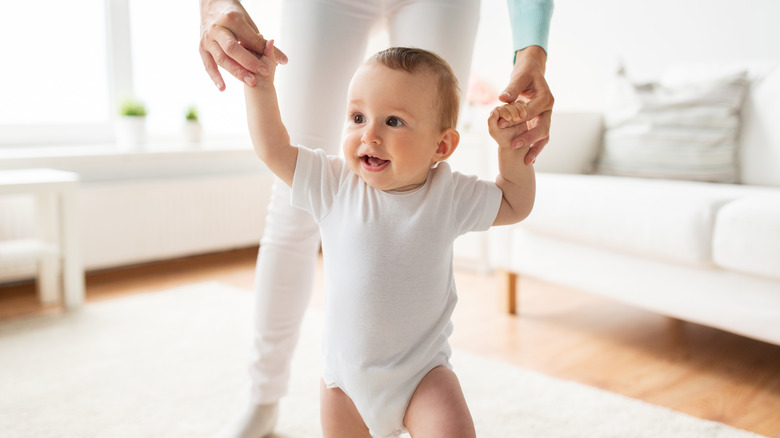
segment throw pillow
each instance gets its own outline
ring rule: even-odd
[[[736,155],[740,126],[740,109],[748,86],[747,73],[741,72],[697,81],[670,83],[659,82],[641,83],[632,82],[621,68],[618,74],[605,118],[605,135],[597,166],[597,173],[613,175],[732,183],[737,181]]]

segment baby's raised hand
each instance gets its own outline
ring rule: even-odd
[[[524,119],[527,113],[526,104],[519,101],[514,102],[499,106],[492,110],[488,119],[488,126],[490,135],[496,140],[500,147],[512,148],[512,140],[528,130],[527,123],[521,123],[510,126],[510,120]]]
[[[260,75],[256,74],[256,76],[258,83],[265,82],[273,83],[276,67],[282,61],[277,54],[274,45],[274,40],[267,40],[262,54],[260,54],[253,52],[256,57],[262,62],[269,72],[267,76]]]

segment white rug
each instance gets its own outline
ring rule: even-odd
[[[76,437],[113,438],[209,437],[246,401],[247,371],[252,324],[252,293],[217,283],[205,283],[168,291],[121,298],[87,305],[83,311],[74,314],[39,317],[0,324],[0,437]],[[639,401],[455,351],[452,362],[462,382],[480,437],[545,437],[622,437],[748,438],[760,436],[717,423],[705,421]],[[283,399],[277,437],[289,438],[319,437],[318,403],[320,314],[308,313],[295,360],[289,397]]]

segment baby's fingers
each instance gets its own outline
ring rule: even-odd
[[[502,118],[501,113],[498,107],[495,107],[491,112],[488,118],[488,125],[490,129],[498,129],[498,124],[499,122]]]
[[[255,53],[255,55],[265,67],[265,72],[261,76],[266,76],[273,72],[279,62],[277,51],[273,45],[275,40],[268,40],[264,43],[263,52],[261,53]]]
[[[515,101],[498,107],[499,112],[502,119],[498,123],[499,128],[503,128],[515,125],[525,120],[527,113],[526,103]]]
[[[521,122],[527,113],[525,104],[521,102],[515,102],[503,105],[495,108],[491,113],[491,119],[489,119],[489,123],[494,124],[495,127],[500,128],[507,128],[516,125]]]

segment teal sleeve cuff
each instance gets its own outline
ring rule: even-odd
[[[508,6],[513,36],[513,44],[514,52],[525,48],[529,46],[536,45],[542,47],[547,53],[547,46],[551,19],[554,7],[553,0],[508,0]]]

